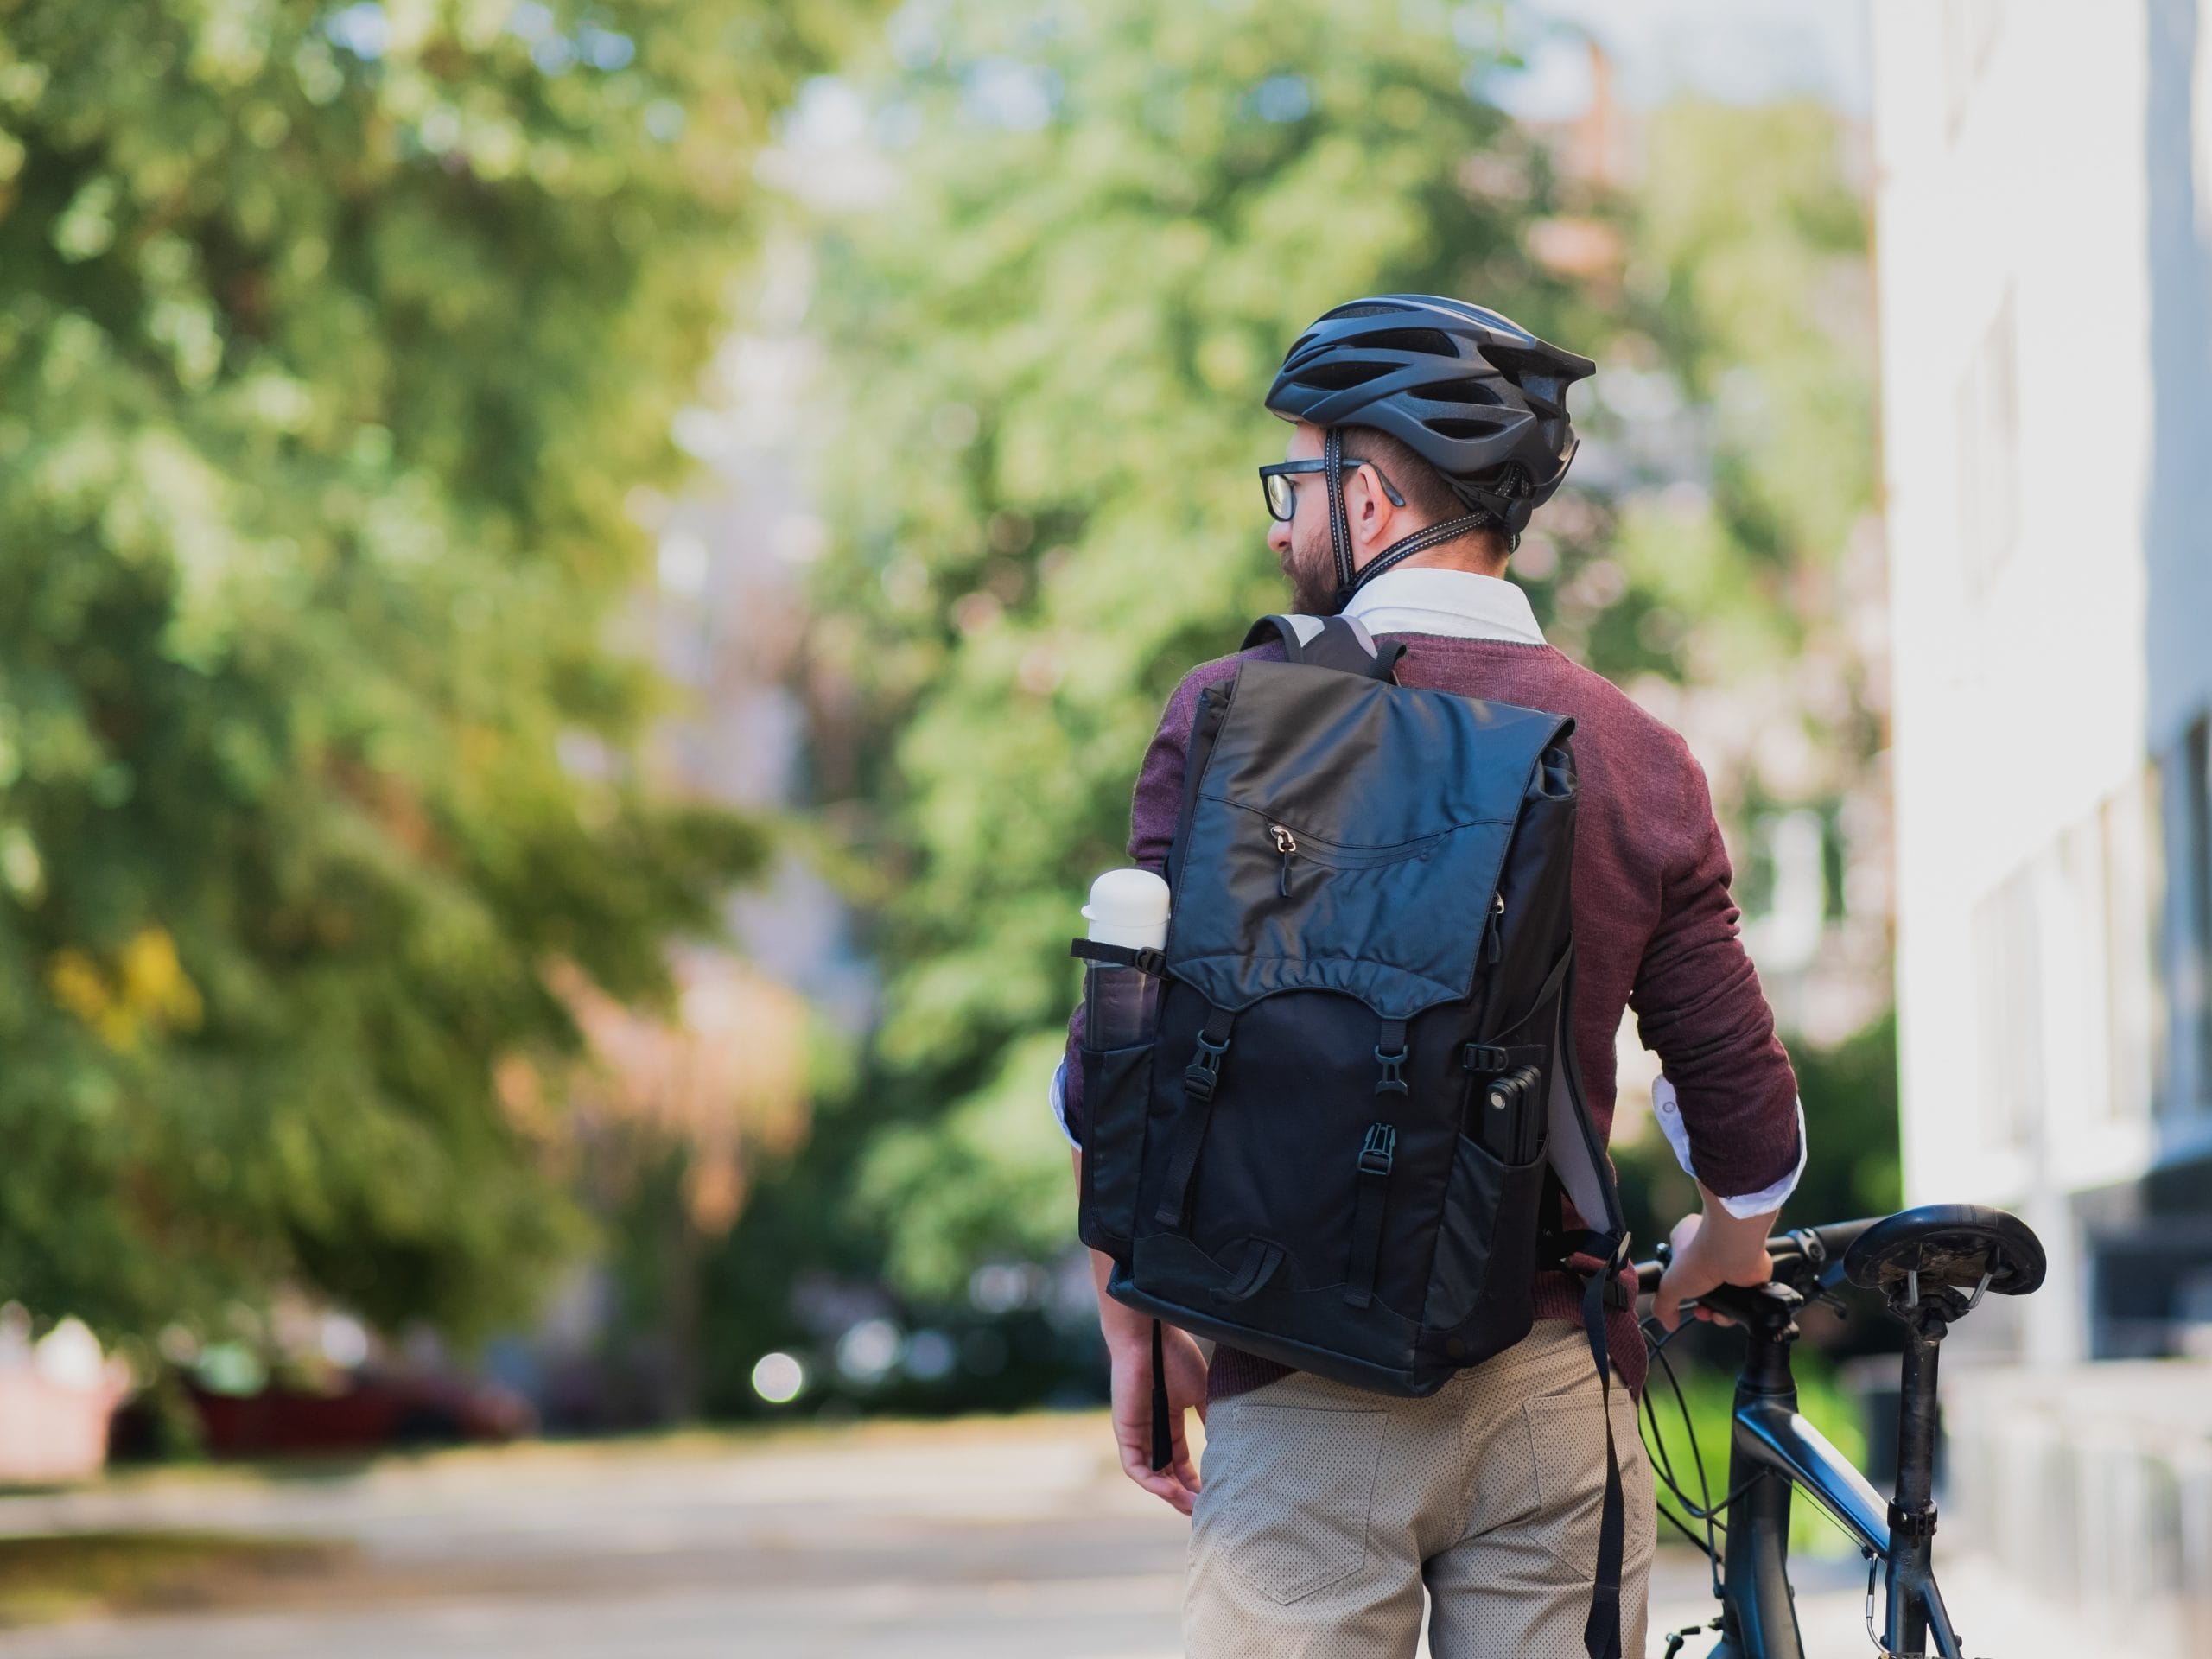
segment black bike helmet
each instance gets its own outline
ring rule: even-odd
[[[1362,299],[1328,311],[1293,345],[1264,402],[1270,412],[1324,428],[1328,461],[1341,457],[1340,426],[1370,425],[1402,442],[1437,468],[1470,512],[1432,527],[1390,548],[1353,577],[1338,468],[1325,468],[1341,606],[1358,586],[1411,555],[1477,528],[1496,526],[1516,539],[1534,511],[1557,491],[1578,446],[1565,402],[1568,385],[1596,372],[1592,360],[1546,343],[1500,314],[1459,300],[1431,296],[1387,295]]]

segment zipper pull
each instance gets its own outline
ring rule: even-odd
[[[1502,955],[1502,933],[1506,906],[1501,892],[1493,895],[1493,902],[1486,933],[1487,939],[1486,959],[1490,964],[1497,964]]]
[[[1285,898],[1290,897],[1290,860],[1297,850],[1297,842],[1293,833],[1282,824],[1269,824],[1270,832],[1281,861],[1279,878],[1279,894]]]

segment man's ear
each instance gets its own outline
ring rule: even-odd
[[[1363,530],[1370,539],[1380,541],[1391,510],[1371,466],[1363,464],[1349,476],[1347,493],[1347,516],[1356,533]],[[1357,496],[1354,498],[1349,486],[1357,483]]]

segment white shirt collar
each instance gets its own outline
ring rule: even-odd
[[[1343,613],[1359,621],[1372,634],[1410,634],[1503,640],[1538,645],[1545,642],[1524,591],[1511,581],[1463,570],[1434,567],[1401,567],[1379,575],[1355,594]]]

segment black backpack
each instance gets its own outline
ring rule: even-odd
[[[1609,1167],[1584,1103],[1572,1038],[1573,941],[1569,892],[1577,784],[1568,717],[1395,683],[1398,645],[1381,648],[1344,618],[1267,617],[1245,642],[1280,636],[1287,662],[1252,661],[1201,696],[1186,760],[1185,795],[1166,873],[1173,894],[1166,945],[1141,963],[1165,976],[1154,1043],[1082,1057],[1086,1116],[1079,1213],[1084,1242],[1115,1258],[1109,1294],[1157,1319],[1316,1375],[1386,1394],[1421,1397],[1529,1333],[1536,1270],[1576,1252],[1618,1266],[1627,1242]],[[1621,1507],[1609,1443],[1608,1503],[1599,1578],[1618,1586]],[[1607,1377],[1599,1273],[1583,1299],[1594,1360]],[[1165,1463],[1167,1408],[1155,1370],[1154,1461]],[[1596,1232],[1560,1231],[1561,1192]],[[1132,954],[1078,940],[1077,956],[1128,961]]]

